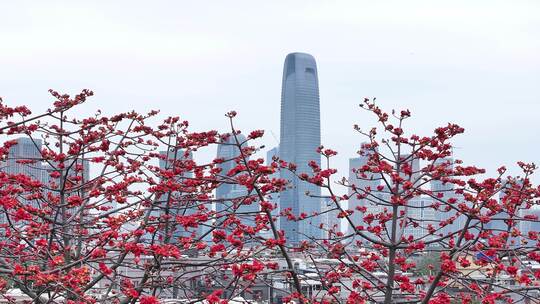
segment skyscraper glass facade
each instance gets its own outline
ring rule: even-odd
[[[285,58],[282,86],[280,141],[279,155],[282,160],[293,163],[297,165],[297,173],[311,173],[311,169],[307,163],[313,160],[320,165],[320,155],[315,151],[320,144],[320,120],[319,89],[316,62],[312,55],[301,53],[291,53]],[[280,195],[280,210],[290,208],[294,215],[319,213],[321,209],[321,198],[306,196],[306,191],[315,196],[320,196],[320,189],[313,185],[301,181],[293,174],[287,170],[281,170],[281,177],[291,181],[290,187]],[[293,221],[282,219],[280,225],[281,229],[285,231],[288,241],[295,243],[313,238],[320,238],[321,234],[319,227],[320,221],[319,216],[300,221]]]
[[[151,215],[158,218],[162,217],[163,215],[172,216],[172,227],[174,227],[174,231],[166,231],[162,237],[167,237],[166,234],[170,233],[173,241],[174,242],[183,237],[198,237],[200,234],[201,227],[193,228],[187,228],[180,225],[176,224],[176,220],[185,217],[192,216],[197,210],[197,202],[182,198],[188,194],[180,191],[174,191],[163,195],[158,203],[156,209],[152,210]],[[180,161],[193,160],[193,156],[191,152],[186,153],[186,151],[181,149],[176,150],[162,151],[160,153],[165,159],[160,159],[159,164],[160,169],[165,170],[174,170]],[[192,172],[178,174],[176,178],[180,184],[182,179],[194,177],[193,176]]]
[[[222,170],[220,174],[224,181],[216,190],[216,207],[217,217],[215,225],[222,227],[221,223],[227,218],[222,215],[229,213],[235,213],[240,220],[242,224],[249,226],[255,226],[254,215],[260,211],[259,204],[255,203],[247,204],[244,198],[248,195],[254,194],[247,191],[246,187],[235,183],[227,183],[227,179],[234,178],[234,175],[229,177],[229,172],[238,165],[237,159],[241,152],[238,146],[240,143],[243,147],[247,137],[241,134],[237,134],[236,136],[230,135],[227,140],[218,145],[217,157],[224,160],[218,165]],[[241,159],[240,164],[242,164]]]

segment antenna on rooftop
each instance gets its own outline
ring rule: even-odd
[[[279,140],[278,139],[272,130],[270,130],[270,132],[272,136],[276,142],[277,145],[279,145]]]
[[[452,146],[451,148],[452,158],[454,155],[454,149],[462,149],[462,147]]]

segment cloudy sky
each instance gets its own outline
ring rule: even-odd
[[[160,109],[164,115],[178,115],[189,120],[195,130],[216,129],[225,131],[227,124],[223,114],[233,108],[239,112],[238,125],[242,130],[266,129],[265,144],[270,147],[278,144],[271,132],[278,136],[282,64],[287,53],[298,51],[312,53],[318,62],[321,101],[322,143],[341,152],[335,166],[346,175],[348,158],[353,157],[362,140],[352,130],[353,123],[369,129],[375,121],[357,106],[364,97],[376,97],[383,108],[408,108],[414,113],[408,125],[417,134],[428,134],[436,126],[454,122],[466,127],[466,133],[457,140],[456,158],[493,170],[501,164],[511,165],[518,160],[540,162],[540,132],[538,126],[540,106],[540,1],[485,1],[153,1],[0,1],[0,94],[8,104],[27,104],[37,111],[48,107],[51,100],[47,92],[49,88],[68,93],[75,93],[84,88],[93,89],[96,95],[84,108],[89,113],[99,108],[108,113],[133,109],[140,111]]]

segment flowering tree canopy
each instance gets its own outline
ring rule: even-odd
[[[157,110],[144,114],[128,112],[106,117],[100,112],[85,118],[77,117],[74,110],[94,94],[85,90],[73,97],[50,91],[55,101],[48,111],[36,114],[25,107],[12,107],[0,102],[0,132],[4,140],[0,150],[0,286],[7,300],[16,301],[6,291],[16,288],[36,303],[159,303],[164,299],[181,299],[178,303],[232,303],[239,296],[256,301],[266,297],[274,302],[319,303],[462,303],[533,300],[540,281],[540,269],[527,266],[540,262],[538,231],[531,229],[539,220],[534,212],[540,189],[531,184],[530,177],[536,168],[533,164],[518,163],[523,175],[507,176],[504,166],[491,178],[480,168],[465,165],[452,157],[452,138],[465,130],[454,124],[439,128],[430,136],[408,135],[403,124],[411,116],[409,111],[386,113],[367,98],[361,106],[378,118],[381,127],[366,131],[354,127],[364,139],[358,150],[362,162],[349,178],[339,179],[330,162],[337,152],[319,147],[324,166],[311,161],[312,172],[297,172],[295,165],[276,158],[266,161],[257,154],[263,147],[256,144],[264,132],[256,129],[245,135],[234,127],[235,112],[226,113],[231,128],[224,133],[215,131],[191,132],[187,121],[174,117],[159,119]],[[321,199],[328,206],[320,214],[294,214],[293,210],[279,210],[279,193],[291,185],[279,176],[281,170],[293,171],[303,182],[316,184],[324,190]],[[316,217],[326,217],[320,226],[322,237],[294,244],[288,243],[279,221],[310,221]],[[216,148],[233,150],[228,158],[216,158],[206,163],[196,162],[196,155]],[[225,187],[235,190],[224,197],[215,193]]]

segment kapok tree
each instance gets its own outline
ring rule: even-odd
[[[50,110],[35,115],[25,107],[11,107],[0,103],[0,131],[5,140],[1,149],[0,228],[0,289],[18,288],[36,303],[158,303],[161,298],[182,298],[194,302],[224,303],[239,295],[249,295],[257,285],[273,286],[285,301],[308,303],[349,302],[403,302],[448,303],[452,298],[494,300],[505,299],[511,292],[527,296],[535,286],[534,274],[517,271],[524,259],[539,260],[535,232],[523,235],[518,228],[520,223],[538,221],[523,211],[535,204],[539,190],[531,185],[529,177],[535,169],[534,165],[520,164],[525,174],[520,177],[505,177],[503,167],[495,178],[472,179],[485,171],[451,159],[451,138],[464,131],[454,124],[438,129],[432,137],[406,136],[402,124],[410,114],[407,110],[393,116],[398,124],[390,126],[389,117],[373,103],[366,101],[366,109],[377,115],[389,139],[379,139],[375,128],[366,133],[358,129],[369,141],[359,149],[369,160],[356,171],[358,179],[332,184],[331,179],[337,172],[330,167],[330,159],[337,153],[327,149],[318,149],[326,160],[325,169],[312,162],[313,174],[297,173],[302,179],[325,188],[339,218],[347,222],[351,230],[342,233],[336,226],[326,227],[329,237],[299,244],[288,244],[284,232],[277,226],[277,194],[290,185],[276,174],[281,170],[294,170],[295,166],[277,159],[269,165],[255,154],[261,149],[254,142],[264,133],[256,129],[245,136],[233,126],[235,112],[226,113],[231,125],[227,132],[191,132],[188,123],[177,117],[158,118],[158,112],[143,114],[128,112],[107,117],[99,112],[84,119],[76,115],[77,108],[94,93],[86,90],[73,97],[50,91],[55,100]],[[296,256],[312,263],[324,288],[315,292],[305,292],[307,276],[293,264]],[[231,148],[232,153],[205,163],[197,162],[197,154],[217,147]],[[434,256],[441,262],[427,274],[414,265],[414,259]],[[507,289],[498,278],[508,275],[519,283],[519,288]],[[308,220],[321,214],[302,216],[283,213],[282,220]],[[232,187],[236,190],[223,198],[215,194],[220,187]],[[463,268],[485,273],[489,279],[479,280]],[[345,208],[342,202],[356,198],[361,203]],[[379,181],[376,187],[364,187],[359,181]],[[35,147],[22,154],[16,147],[25,144]],[[432,181],[441,183],[437,190],[426,187]],[[336,194],[335,186],[343,187],[348,194]],[[324,264],[320,257],[331,257],[331,263]],[[288,284],[276,287],[275,278]]]
[[[534,212],[538,205],[539,188],[532,185],[530,178],[536,168],[535,164],[517,163],[523,174],[516,176],[506,176],[506,167],[500,167],[496,175],[490,178],[484,169],[466,165],[452,156],[452,139],[465,131],[454,123],[436,129],[432,135],[424,136],[406,133],[405,122],[411,115],[408,110],[386,113],[369,99],[365,99],[361,107],[375,115],[381,127],[366,131],[355,125],[355,129],[364,139],[357,152],[364,162],[353,170],[355,177],[350,180],[344,179],[332,182],[338,171],[332,169],[330,162],[337,152],[321,147],[319,151],[323,158],[323,169],[312,163],[313,174],[300,173],[299,177],[325,189],[334,205],[333,211],[350,227],[345,233],[334,227],[322,227],[335,236],[330,239],[314,240],[305,246],[304,255],[312,257],[317,250],[323,250],[340,262],[318,270],[319,277],[326,287],[316,297],[328,301],[354,303],[494,303],[527,300],[537,304],[540,282],[540,270],[531,271],[527,263],[540,261],[538,232],[529,228],[539,221]],[[434,262],[426,264],[422,261],[430,259]]]
[[[276,263],[258,257],[267,251],[276,252],[288,259],[281,234],[273,221],[271,212],[275,205],[267,200],[270,195],[282,190],[285,184],[280,178],[270,178],[277,168],[264,165],[263,159],[249,159],[258,150],[248,143],[263,135],[262,131],[254,131],[242,139],[232,125],[233,112],[227,114],[231,122],[232,131],[221,134],[215,131],[190,132],[187,123],[176,116],[158,120],[156,110],[146,114],[127,112],[107,117],[100,112],[83,119],[76,114],[78,107],[94,94],[86,89],[74,97],[50,91],[55,100],[52,108],[44,113],[33,114],[27,107],[12,107],[0,103],[0,132],[4,139],[0,154],[2,164],[0,196],[0,287],[4,292],[9,288],[18,288],[36,303],[158,303],[158,298],[185,298],[194,302],[206,299],[213,303],[248,292],[254,281],[276,270]],[[229,145],[237,152],[229,158],[217,158],[208,163],[196,163],[194,154],[217,145]],[[216,198],[213,192],[224,185],[233,185],[241,190],[231,197]],[[264,232],[270,236],[262,239],[260,232]],[[223,164],[232,164],[225,172]],[[246,211],[244,206],[257,206]]]

